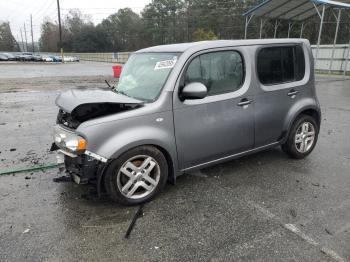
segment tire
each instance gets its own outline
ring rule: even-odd
[[[290,130],[289,135],[286,142],[281,146],[283,151],[288,154],[291,158],[300,159],[304,158],[312,152],[317,142],[319,131],[319,127],[316,120],[312,116],[301,114],[294,122]]]
[[[164,187],[168,176],[168,165],[165,157],[160,150],[152,146],[141,146],[132,149],[123,154],[112,162],[107,168],[104,180],[105,189],[112,200],[123,205],[136,205],[147,202],[154,198]]]

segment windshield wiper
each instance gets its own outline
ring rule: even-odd
[[[109,88],[114,89],[116,87],[111,85],[110,85],[108,81],[106,79],[105,82]]]
[[[128,95],[123,91],[119,91],[121,90],[114,89],[114,91],[118,94],[125,95],[123,96],[131,97]]]
[[[123,91],[121,91],[117,89],[114,89],[112,90],[118,94],[120,94],[128,97],[131,98],[141,101],[144,103],[148,101],[145,101],[145,99],[134,97],[129,95]]]

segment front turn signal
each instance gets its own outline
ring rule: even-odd
[[[87,141],[85,139],[81,138],[78,140],[78,144],[77,149],[79,151],[86,150],[87,145]]]

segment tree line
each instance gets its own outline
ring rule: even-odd
[[[241,14],[262,1],[259,0],[153,0],[150,4],[146,5],[139,15],[128,8],[120,9],[104,19],[96,25],[92,21],[91,17],[83,14],[77,9],[71,10],[62,20],[62,45],[65,51],[70,52],[119,52],[136,50],[144,47],[163,44],[186,42],[215,39],[242,39],[244,35],[245,18]],[[59,30],[58,23],[46,17],[41,26],[41,34],[39,42],[40,51],[47,52],[59,52]],[[334,15],[329,11],[326,15],[322,38],[322,43],[332,44],[335,30]],[[319,17],[315,16],[307,21],[303,36],[308,39],[314,44],[317,40]],[[349,42],[350,18],[344,14],[338,37],[338,43],[345,43]],[[259,38],[260,20],[254,17],[249,25],[247,38]],[[266,21],[262,34],[262,38],[272,38],[274,34],[274,27],[275,21]],[[278,28],[277,37],[287,37],[288,21],[282,21]],[[300,23],[292,26],[291,37],[299,37]]]
[[[19,51],[19,48],[18,43],[17,43],[15,38],[13,37],[9,22],[0,22],[0,51]]]
[[[246,8],[255,4],[258,0],[241,1],[229,0],[153,0],[150,4],[146,5],[139,15],[128,8],[120,9],[115,13],[102,20],[99,24],[94,25],[89,17],[83,14],[78,10],[72,10],[63,18],[62,27],[62,45],[65,51],[82,52],[98,52],[111,51],[115,52],[136,50],[148,46],[163,44],[194,41],[210,39],[233,38],[240,38],[244,29],[242,23],[243,17],[241,15]],[[41,28],[40,47],[42,51],[57,51],[59,43],[58,24],[46,18]]]

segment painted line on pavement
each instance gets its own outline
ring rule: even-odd
[[[303,232],[296,226],[293,224],[287,224],[283,223],[281,219],[277,216],[264,207],[252,201],[247,201],[248,205],[253,208],[257,210],[268,218],[277,222],[286,229],[291,232],[295,234],[305,241],[309,244],[320,249],[320,253],[321,252],[338,262],[347,262],[347,260],[342,257],[334,251],[328,248],[323,246],[312,238]]]

